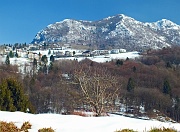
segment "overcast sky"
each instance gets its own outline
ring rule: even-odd
[[[115,15],[120,14],[124,14],[135,19],[139,21],[146,22],[154,22],[163,19],[168,19],[180,25],[180,0],[0,0],[0,44],[13,44],[17,42],[22,43],[30,43],[33,39],[38,31],[42,30],[44,28],[48,25],[56,22],[61,21],[67,18],[79,20],[89,20],[93,21],[96,20],[100,20],[106,17]]]

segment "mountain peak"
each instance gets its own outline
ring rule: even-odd
[[[109,20],[115,18],[125,19],[126,18],[131,18],[123,14],[117,14],[119,15],[109,16],[109,17],[102,19],[105,20]]]
[[[108,17],[98,21],[88,21],[80,20],[66,19],[60,22],[56,22],[55,24],[50,24],[44,29],[38,32],[32,43],[40,43],[44,42],[51,43],[59,43],[78,44],[89,45],[100,48],[105,48],[109,47],[114,48],[124,48],[128,50],[138,50],[156,47],[160,48],[169,46],[175,44],[180,44],[180,26],[166,19],[163,19],[159,21],[151,23],[146,23],[140,22],[130,17],[123,14],[119,14],[117,15]]]
[[[180,29],[180,26],[167,19],[163,19],[161,20],[160,20],[156,22],[150,23],[145,23],[148,25],[152,28],[158,30],[163,30],[172,29],[176,29],[174,30]]]
[[[159,21],[156,22],[162,27],[166,27],[167,28],[168,27],[169,28],[173,27],[178,26],[178,25],[169,20],[165,19],[163,19]]]
[[[118,14],[117,16],[121,17],[122,18],[131,18],[132,20],[132,18],[124,14]]]

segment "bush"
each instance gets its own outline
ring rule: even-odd
[[[83,112],[79,111],[75,111],[71,113],[73,114],[71,115],[76,115],[86,117],[88,116]]]
[[[0,128],[1,132],[20,132],[20,129],[18,128],[17,127],[13,122],[9,122],[9,123],[1,121],[0,122]]]
[[[154,128],[147,132],[177,132],[177,131],[171,128],[166,128],[162,127],[164,128]],[[129,129],[125,129],[116,131],[114,132],[136,132],[136,131]]]
[[[29,132],[28,131],[29,128],[30,130],[32,125],[28,122],[24,122],[22,126],[21,127],[21,131],[25,132]]]
[[[21,125],[21,129],[20,129],[12,122],[6,123],[8,122],[0,121],[0,132],[28,132],[28,129],[32,129],[31,128],[32,125],[28,122],[24,122],[22,126]]]
[[[150,130],[149,132],[178,132],[175,130],[170,128],[166,128],[162,127],[164,128],[155,128]]]
[[[39,129],[38,132],[56,132],[51,128],[41,128],[43,129]]]
[[[114,132],[136,132],[136,131],[129,129],[125,129],[116,131]]]

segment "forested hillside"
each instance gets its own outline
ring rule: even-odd
[[[137,116],[148,115],[150,118],[156,115],[155,111],[157,111],[163,115],[166,115],[176,121],[180,121],[180,69],[180,47],[176,47],[172,48],[165,48],[161,50],[150,50],[140,58],[136,60],[127,59],[125,60],[114,60],[109,62],[103,63],[94,62],[87,59],[79,62],[75,60],[60,60],[52,62],[48,72],[46,72],[47,68],[46,65],[42,65],[39,71],[35,72],[37,68],[35,64],[31,73],[27,73],[23,78],[17,71],[16,67],[14,66],[1,65],[0,69],[1,80],[0,87],[2,91],[4,83],[9,81],[8,77],[12,77],[22,84],[22,88],[25,92],[24,94],[28,96],[31,103],[34,108],[36,113],[47,113],[47,112],[68,114],[73,112],[75,110],[81,110],[92,111],[96,113],[96,116],[100,116],[107,112],[119,112],[121,103],[122,105],[123,103],[127,113],[131,113]],[[142,113],[139,109],[144,107],[146,112]]]

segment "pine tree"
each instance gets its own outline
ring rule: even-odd
[[[50,61],[53,62],[55,61],[53,60],[55,60],[53,55],[50,56]]]
[[[16,109],[14,105],[13,104],[13,98],[11,96],[11,91],[10,91],[7,89],[5,89],[5,94],[3,106],[3,110],[8,111],[16,111]]]
[[[52,54],[51,53],[51,50],[49,48],[48,55]]]
[[[41,59],[41,61],[45,64],[47,64],[48,60],[46,55],[43,55]]]
[[[12,50],[14,51],[16,47],[14,45]]]
[[[14,57],[14,55],[12,51],[9,52],[9,57],[12,58]]]
[[[74,50],[73,52],[73,56],[74,56],[76,52]]]
[[[0,104],[1,110],[8,111],[15,111],[15,107],[13,105],[13,101],[11,97],[11,93],[7,87],[8,86],[7,82],[3,81],[1,85],[0,86],[0,92],[1,90],[0,94],[1,98],[0,102],[1,100]]]
[[[127,86],[127,91],[130,92],[134,90],[135,86],[134,82],[132,78],[129,78]]]
[[[170,94],[171,96],[171,88],[169,82],[166,80],[165,79],[163,86],[163,93],[166,94]]]
[[[15,57],[19,58],[18,57],[18,54],[16,50]]]
[[[38,53],[39,59],[40,61],[41,58],[41,53],[40,52]]]
[[[116,65],[121,66],[119,65],[123,65],[123,61],[118,59],[116,62]]]
[[[10,61],[9,56],[8,54],[6,57],[5,63],[6,65],[10,65]]]
[[[4,110],[3,103],[4,105],[4,99],[6,95],[6,93],[5,86],[1,85],[0,88],[0,110]]]
[[[48,48],[47,47],[47,44],[45,42],[43,45],[44,49]]]
[[[127,62],[129,59],[129,57],[127,57],[126,60]]]
[[[8,78],[3,80],[0,86],[0,92],[1,90],[0,95],[1,95],[0,100],[1,101],[0,104],[2,106],[0,106],[2,110],[11,111],[21,111],[26,112],[27,109],[30,109],[31,112],[31,108],[30,103],[28,100],[27,96],[24,94],[22,85],[15,79],[13,78]]]
[[[46,55],[43,55],[41,59],[42,63],[43,61],[43,65],[41,65],[41,68],[40,66],[39,71],[41,71],[46,74],[48,73],[47,62],[48,64],[48,59]]]

